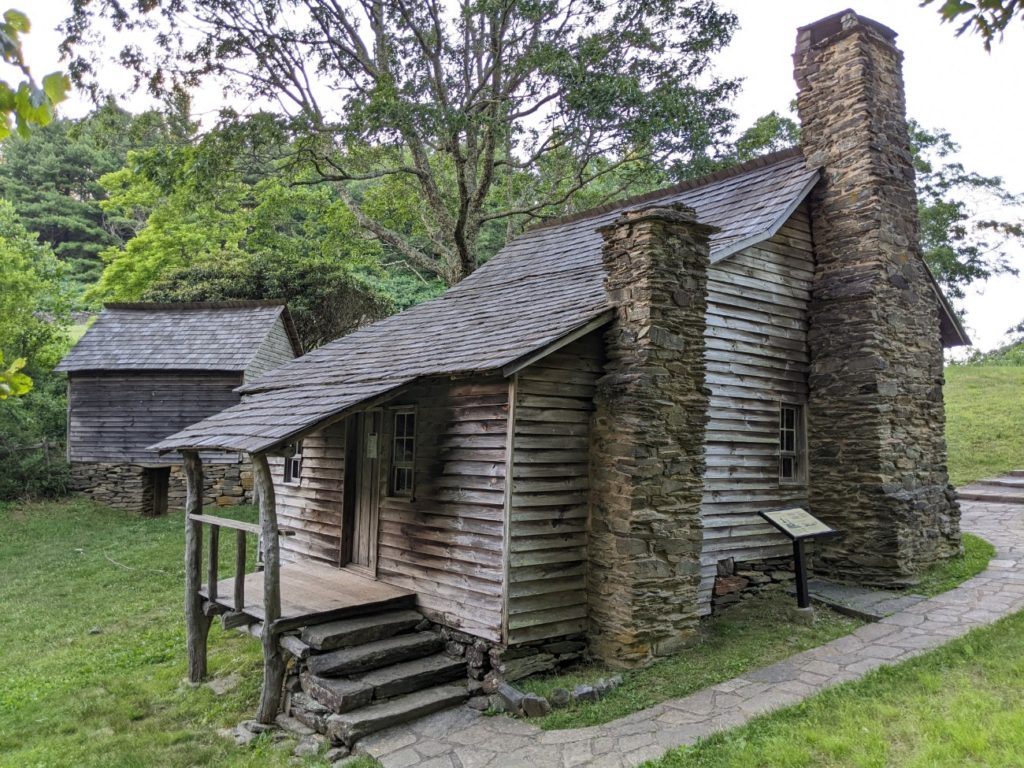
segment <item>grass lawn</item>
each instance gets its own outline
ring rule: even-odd
[[[946,429],[951,481],[955,487],[1017,469],[1024,469],[1024,366],[1001,366],[961,365],[947,367],[945,394],[947,421]]]
[[[0,687],[0,766],[15,768],[62,766],[146,767],[214,765],[219,766],[289,766],[292,747],[259,742],[255,749],[241,749],[215,733],[219,729],[253,716],[258,696],[261,656],[258,642],[235,631],[222,632],[215,621],[210,636],[210,670],[216,677],[238,672],[242,682],[233,692],[217,697],[205,686],[194,689],[186,684],[183,617],[183,520],[180,512],[161,519],[147,519],[77,500],[54,503],[0,503]],[[233,537],[224,537],[224,574],[233,566]],[[299,765],[326,766],[326,762],[309,759]]]
[[[849,633],[863,622],[818,607],[813,627],[789,621],[788,610],[795,599],[780,592],[749,599],[704,622],[697,642],[689,649],[642,669],[623,672],[592,665],[566,674],[523,680],[515,684],[523,690],[547,696],[556,687],[568,688],[614,674],[623,675],[623,684],[598,702],[573,705],[532,721],[544,729],[559,729],[594,725],[610,721],[668,699],[680,697],[736,676],[748,670],[769,664]]]
[[[934,566],[922,574],[919,583],[908,590],[911,592],[930,597],[952,589],[968,579],[984,571],[996,552],[993,545],[981,538],[967,533],[962,534],[963,555],[959,557]]]
[[[755,719],[744,726],[668,753],[664,758],[647,764],[648,768],[870,768],[892,766],[907,768],[959,768],[963,766],[1024,767],[1024,614],[1018,613],[908,662],[872,672],[862,680],[831,689],[793,707]]]

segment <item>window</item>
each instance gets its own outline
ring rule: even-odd
[[[289,446],[285,453],[284,468],[284,483],[294,485],[300,484],[302,462],[302,453],[303,447],[302,440]]]
[[[415,429],[416,415],[414,410],[410,408],[404,408],[393,411],[393,424],[390,479],[390,496],[409,497],[413,496],[414,476],[415,442]]]
[[[804,481],[804,432],[802,406],[783,404],[780,407],[779,436],[779,474],[780,482],[787,483],[799,483]]]

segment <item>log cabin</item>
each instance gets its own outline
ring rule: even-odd
[[[300,344],[284,303],[231,301],[216,303],[107,303],[99,317],[55,369],[67,373],[68,417],[67,452],[72,468],[72,490],[112,506],[153,516],[184,505],[185,487],[180,455],[159,453],[148,448],[153,442],[240,401],[235,389],[301,354]],[[252,478],[246,459],[240,452],[216,452],[203,456],[209,466],[203,491],[204,504],[226,506],[251,501]]]
[[[237,535],[261,533],[266,571],[218,584],[216,567],[201,584],[202,527],[228,524],[205,516],[194,495],[186,524],[190,675],[205,675],[205,631],[212,613],[259,625],[266,661],[260,719],[276,712],[288,654],[299,660],[302,689],[334,710],[322,727],[347,743],[400,706],[357,659],[447,669],[429,625],[454,644],[472,678],[492,679],[541,670],[581,648],[610,663],[636,666],[679,649],[712,606],[717,581],[773,571],[790,548],[758,512],[802,505],[843,534],[816,551],[816,569],[835,578],[873,585],[910,584],[920,570],[959,551],[959,509],[946,472],[942,349],[969,341],[922,258],[899,53],[892,30],[848,10],[799,30],[795,56],[802,144],[709,176],[534,227],[441,297],[359,330],[242,386],[243,402],[192,425],[154,447],[183,452],[192,486],[201,486],[203,451],[224,450],[250,453],[261,489],[261,524]],[[409,695],[408,712],[420,713],[459,699],[443,684]],[[383,630],[367,643],[365,613],[412,635]],[[384,645],[435,661],[385,654]]]

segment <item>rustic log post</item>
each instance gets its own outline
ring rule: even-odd
[[[244,607],[245,580],[246,562],[246,532],[241,530],[236,530],[236,550],[233,604],[236,612],[242,611]]]
[[[185,609],[188,667],[188,678],[190,682],[197,683],[203,680],[207,673],[207,640],[211,619],[203,613],[200,590],[202,586],[202,524],[191,519],[193,515],[202,515],[203,472],[201,460],[195,451],[182,451],[186,480],[185,529]]]
[[[264,623],[262,635],[264,662],[264,674],[257,719],[261,723],[272,723],[278,713],[287,661],[279,646],[276,625],[281,613],[279,535],[277,522],[275,493],[266,456],[262,454],[254,454],[252,460],[255,485],[259,492],[260,523],[264,566]]]

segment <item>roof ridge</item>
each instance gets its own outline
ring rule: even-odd
[[[273,307],[286,307],[286,301],[282,299],[263,299],[261,300],[232,300],[189,302],[113,302],[103,304],[104,309],[131,310],[160,310],[183,309],[187,310],[196,309],[235,309]]]
[[[652,191],[613,201],[588,209],[568,214],[527,227],[526,232],[533,232],[598,216],[619,209],[687,191],[802,155],[802,150],[799,145],[789,148],[766,154],[695,179],[688,180]]]

